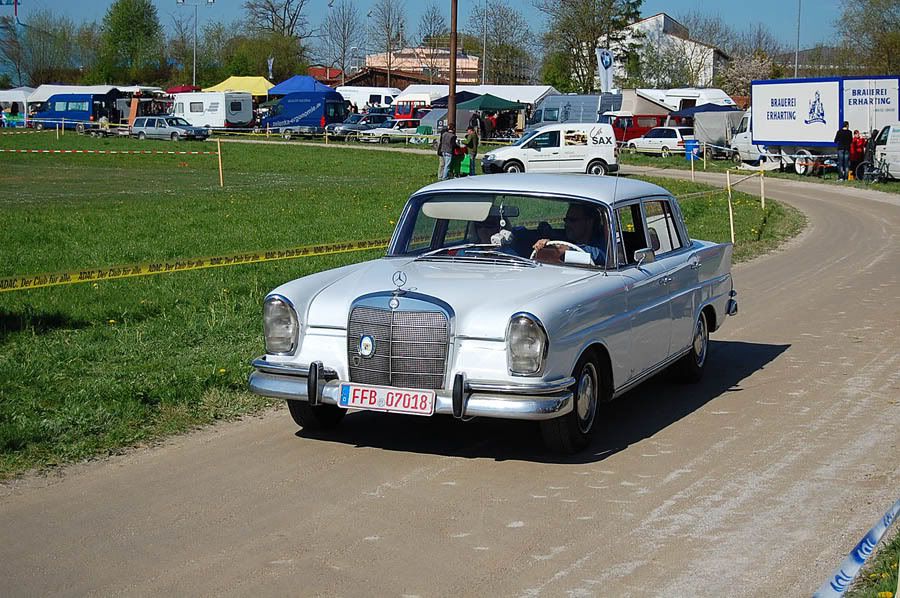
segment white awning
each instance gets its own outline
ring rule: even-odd
[[[457,85],[457,92],[466,91],[481,95],[490,94],[509,101],[535,105],[548,95],[559,95],[558,91],[552,86],[540,85]],[[406,97],[421,97],[425,95],[430,96],[432,101],[449,94],[449,85],[420,85],[416,84],[408,86],[395,100],[395,102],[402,101]]]
[[[40,85],[27,99],[28,103],[44,102],[54,95],[59,94],[95,94],[104,95],[118,88],[114,86],[103,85],[87,86],[61,85]]]

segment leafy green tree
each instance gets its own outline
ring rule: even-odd
[[[541,80],[544,84],[553,86],[554,88],[563,93],[577,92],[577,87],[572,77],[573,69],[572,61],[570,55],[558,50],[549,52],[545,55],[541,70]]]
[[[2,73],[0,76],[0,89],[7,89],[13,87],[13,81],[11,76],[7,73]]]
[[[153,83],[160,82],[166,78],[166,61],[163,32],[158,16],[157,10],[151,0],[115,0],[104,17],[102,24],[100,69],[104,78],[110,81],[120,82]]]
[[[535,7],[548,16],[548,29],[543,39],[551,51],[563,53],[571,57],[572,75],[577,90],[583,93],[591,93],[597,90],[597,62],[595,50],[598,46],[611,49],[619,61],[627,61],[630,54],[634,52],[636,44],[630,41],[626,27],[639,19],[642,0],[533,0]]]
[[[895,75],[900,71],[900,0],[844,0],[841,17],[836,24],[846,50],[857,67],[856,73]]]

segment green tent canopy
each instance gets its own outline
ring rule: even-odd
[[[484,111],[519,110],[526,108],[525,104],[509,101],[490,94],[485,94],[457,105],[457,109],[475,111],[475,110]]]

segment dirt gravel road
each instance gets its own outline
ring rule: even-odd
[[[0,486],[0,574],[5,596],[106,595],[501,596],[803,596],[811,593],[900,494],[898,447],[900,406],[900,198],[880,193],[769,179],[766,193],[800,208],[810,218],[807,230],[781,251],[734,268],[741,312],[713,337],[707,376],[697,387],[652,380],[602,411],[603,422],[590,449],[574,459],[548,460],[535,427],[524,423],[410,418],[362,413],[351,415],[336,435],[319,439],[298,431],[285,410],[208,429],[119,457],[71,467],[47,477],[31,477]]]

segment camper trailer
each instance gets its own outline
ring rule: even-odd
[[[193,126],[212,128],[245,128],[251,126],[253,119],[252,97],[250,93],[242,92],[194,92],[174,94],[172,114],[185,119]]]
[[[391,105],[396,97],[401,93],[401,89],[390,87],[373,87],[351,86],[339,86],[334,90],[338,93],[348,102],[354,105],[361,111],[367,104],[370,106],[387,106]]]

